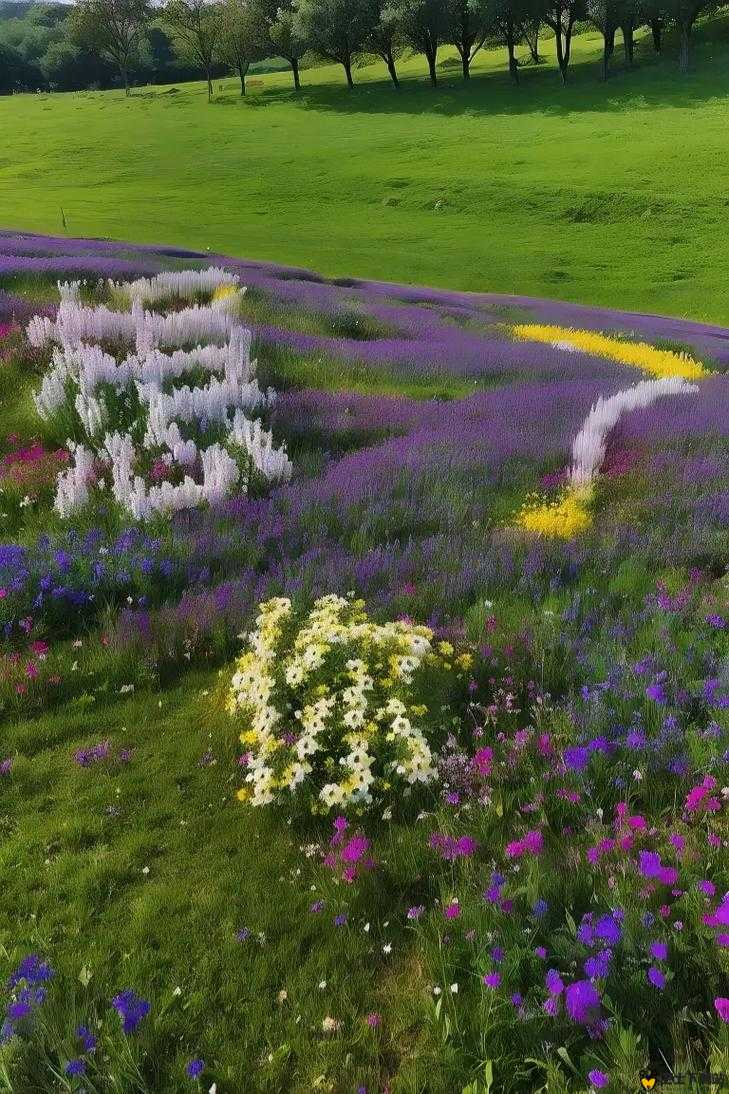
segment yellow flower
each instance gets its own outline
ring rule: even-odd
[[[457,659],[457,663],[461,668],[465,670],[471,667],[473,660],[473,656],[469,653],[462,653]]]
[[[454,648],[450,642],[443,641],[438,644],[438,649],[442,655],[447,656],[451,656],[454,652]]]
[[[245,745],[254,745],[258,739],[258,732],[252,729],[245,732],[240,735],[240,741]]]
[[[243,802],[247,802],[251,795],[251,791],[245,787],[241,787],[237,792],[236,796],[239,801]]]
[[[566,328],[553,325],[533,324],[517,324],[510,328],[511,334],[518,339],[536,341],[549,344],[563,343],[576,350],[610,359],[642,370],[659,378],[678,377],[688,380],[699,379],[711,374],[704,366],[688,354],[657,348],[645,342],[633,342],[623,339],[607,336],[599,332]]]
[[[587,506],[592,490],[569,488],[557,500],[527,505],[518,517],[518,526],[542,536],[568,539],[587,529],[592,522],[592,516]]]

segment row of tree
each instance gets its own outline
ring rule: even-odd
[[[622,32],[627,63],[632,63],[634,34],[639,27],[650,26],[654,47],[660,51],[665,27],[676,27],[680,43],[679,68],[688,69],[691,32],[697,18],[716,6],[715,0],[164,0],[161,6],[151,0],[78,0],[70,12],[47,8],[45,19],[63,21],[69,41],[57,44],[56,68],[68,48],[106,71],[113,67],[127,91],[144,73],[151,41],[162,36],[184,66],[203,74],[212,99],[212,81],[220,72],[234,70],[240,77],[242,95],[251,64],[270,57],[280,57],[291,67],[295,89],[299,91],[302,60],[312,54],[342,65],[348,86],[354,86],[354,69],[363,58],[377,56],[384,62],[394,86],[399,88],[398,61],[407,51],[424,55],[432,84],[437,84],[439,49],[450,44],[458,51],[464,79],[468,79],[474,58],[484,46],[504,45],[512,79],[519,81],[518,45],[527,44],[532,61],[538,64],[540,32],[546,26],[554,38],[557,62],[562,81],[566,81],[575,29],[589,20],[604,35],[603,73],[606,78],[618,29]],[[3,65],[3,47],[0,35],[0,70]],[[6,72],[12,68],[12,58],[6,59]]]
[[[12,3],[0,1],[0,93],[46,89],[72,91],[120,86],[119,67],[99,50],[80,44],[72,34],[72,4]],[[159,19],[151,21],[137,47],[130,69],[130,79],[137,84],[170,84],[199,79],[199,68],[176,49],[170,31]],[[218,64],[216,75],[230,72],[227,65]],[[285,68],[285,61],[276,61],[273,66]]]

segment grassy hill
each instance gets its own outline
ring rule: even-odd
[[[578,37],[570,84],[559,87],[551,42],[543,44],[550,63],[523,71],[522,87],[511,87],[501,50],[480,55],[470,86],[465,86],[443,52],[442,85],[435,93],[424,81],[422,57],[403,63],[404,87],[399,96],[391,90],[379,63],[357,71],[358,89],[348,94],[339,69],[327,66],[305,72],[305,92],[295,99],[287,72],[266,74],[243,103],[232,78],[216,85],[217,99],[210,107],[200,84],[141,91],[128,100],[117,92],[14,97],[1,100],[0,219],[5,227],[39,231],[62,231],[62,208],[69,233],[174,244],[310,266],[330,275],[358,275],[468,289],[527,293],[723,321],[729,320],[725,273],[729,258],[729,162],[726,133],[729,21],[715,21],[697,32],[694,73],[681,80],[672,44],[657,58],[646,39],[638,43],[635,72],[618,65],[607,87],[599,81],[600,38],[594,31]]]

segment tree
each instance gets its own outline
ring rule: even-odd
[[[272,51],[287,60],[291,67],[296,91],[300,91],[300,60],[306,50],[306,42],[297,32],[294,0],[252,0],[253,6],[261,23],[266,29]]]
[[[464,80],[470,79],[470,67],[473,60],[485,43],[489,27],[489,8],[487,0],[447,0],[448,39],[456,48],[461,59]]]
[[[622,30],[626,62],[631,65],[633,61],[633,43],[636,18],[636,9],[634,0],[587,0],[587,5],[589,18],[602,33],[604,42],[602,66],[602,76],[605,81],[608,77],[609,63],[614,51],[615,34],[618,28]]]
[[[405,44],[401,29],[397,17],[383,2],[379,6],[378,18],[365,40],[365,49],[381,58],[386,66],[394,87],[399,90],[400,84],[395,62],[402,54]]]
[[[219,48],[222,29],[222,21],[219,4],[212,0],[168,0],[164,9],[164,17],[175,39],[204,73],[207,81],[208,100],[212,101],[213,94],[212,81],[214,62]]]
[[[267,36],[258,13],[247,0],[223,0],[220,9],[221,28],[220,37],[220,53],[224,60],[237,71],[241,85],[241,97],[246,93],[246,77],[251,63],[264,57],[267,52],[264,45]]]
[[[71,38],[79,45],[102,55],[118,68],[127,95],[130,95],[129,74],[130,64],[144,37],[150,15],[148,0],[78,0],[71,14]]]
[[[557,60],[562,82],[566,83],[574,26],[577,21],[585,18],[587,13],[584,4],[584,0],[548,0],[548,5],[544,10],[543,21],[554,31],[555,37]]]
[[[539,53],[539,35],[542,24],[542,18],[541,5],[536,3],[527,4],[532,10],[518,19],[517,24],[517,36],[526,43],[529,50],[532,63],[538,65],[543,62],[543,58]]]
[[[697,17],[717,5],[706,0],[665,0],[663,6],[666,14],[675,24],[679,33],[679,68],[682,73],[686,73],[689,69],[690,61],[691,33]]]
[[[297,0],[294,24],[296,33],[301,39],[310,43],[312,48],[324,57],[344,67],[348,88],[353,88],[352,67],[356,56],[363,52],[365,42],[376,22],[379,14],[376,0]]]
[[[437,55],[440,44],[446,40],[449,28],[447,0],[389,0],[387,9],[400,27],[405,39],[416,51],[424,54],[427,60],[431,84],[435,87],[437,83]]]

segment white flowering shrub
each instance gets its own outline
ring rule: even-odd
[[[136,519],[221,501],[233,492],[246,492],[255,480],[267,483],[288,480],[293,469],[284,447],[277,447],[259,418],[272,404],[276,393],[260,389],[251,355],[251,335],[236,316],[242,291],[234,276],[213,268],[201,271],[184,271],[128,283],[108,283],[111,302],[126,310],[102,305],[95,307],[80,303],[79,283],[58,285],[62,297],[55,320],[35,316],[26,332],[33,347],[52,346],[51,364],[34,399],[39,414],[67,437],[73,460],[58,478],[55,506],[64,518],[92,500],[95,490],[107,490]],[[166,313],[144,311],[143,302],[196,300],[196,304]]]
[[[237,662],[228,697],[228,711],[240,722],[246,783],[237,796],[255,807],[297,799],[317,813],[382,803],[438,779],[433,750],[441,742],[444,701],[453,685],[471,666],[471,654],[457,654],[450,642],[435,642],[431,629],[404,621],[379,624],[369,620],[362,601],[329,595],[317,600],[307,615],[295,611],[289,598],[275,598],[262,604],[246,650]]]

